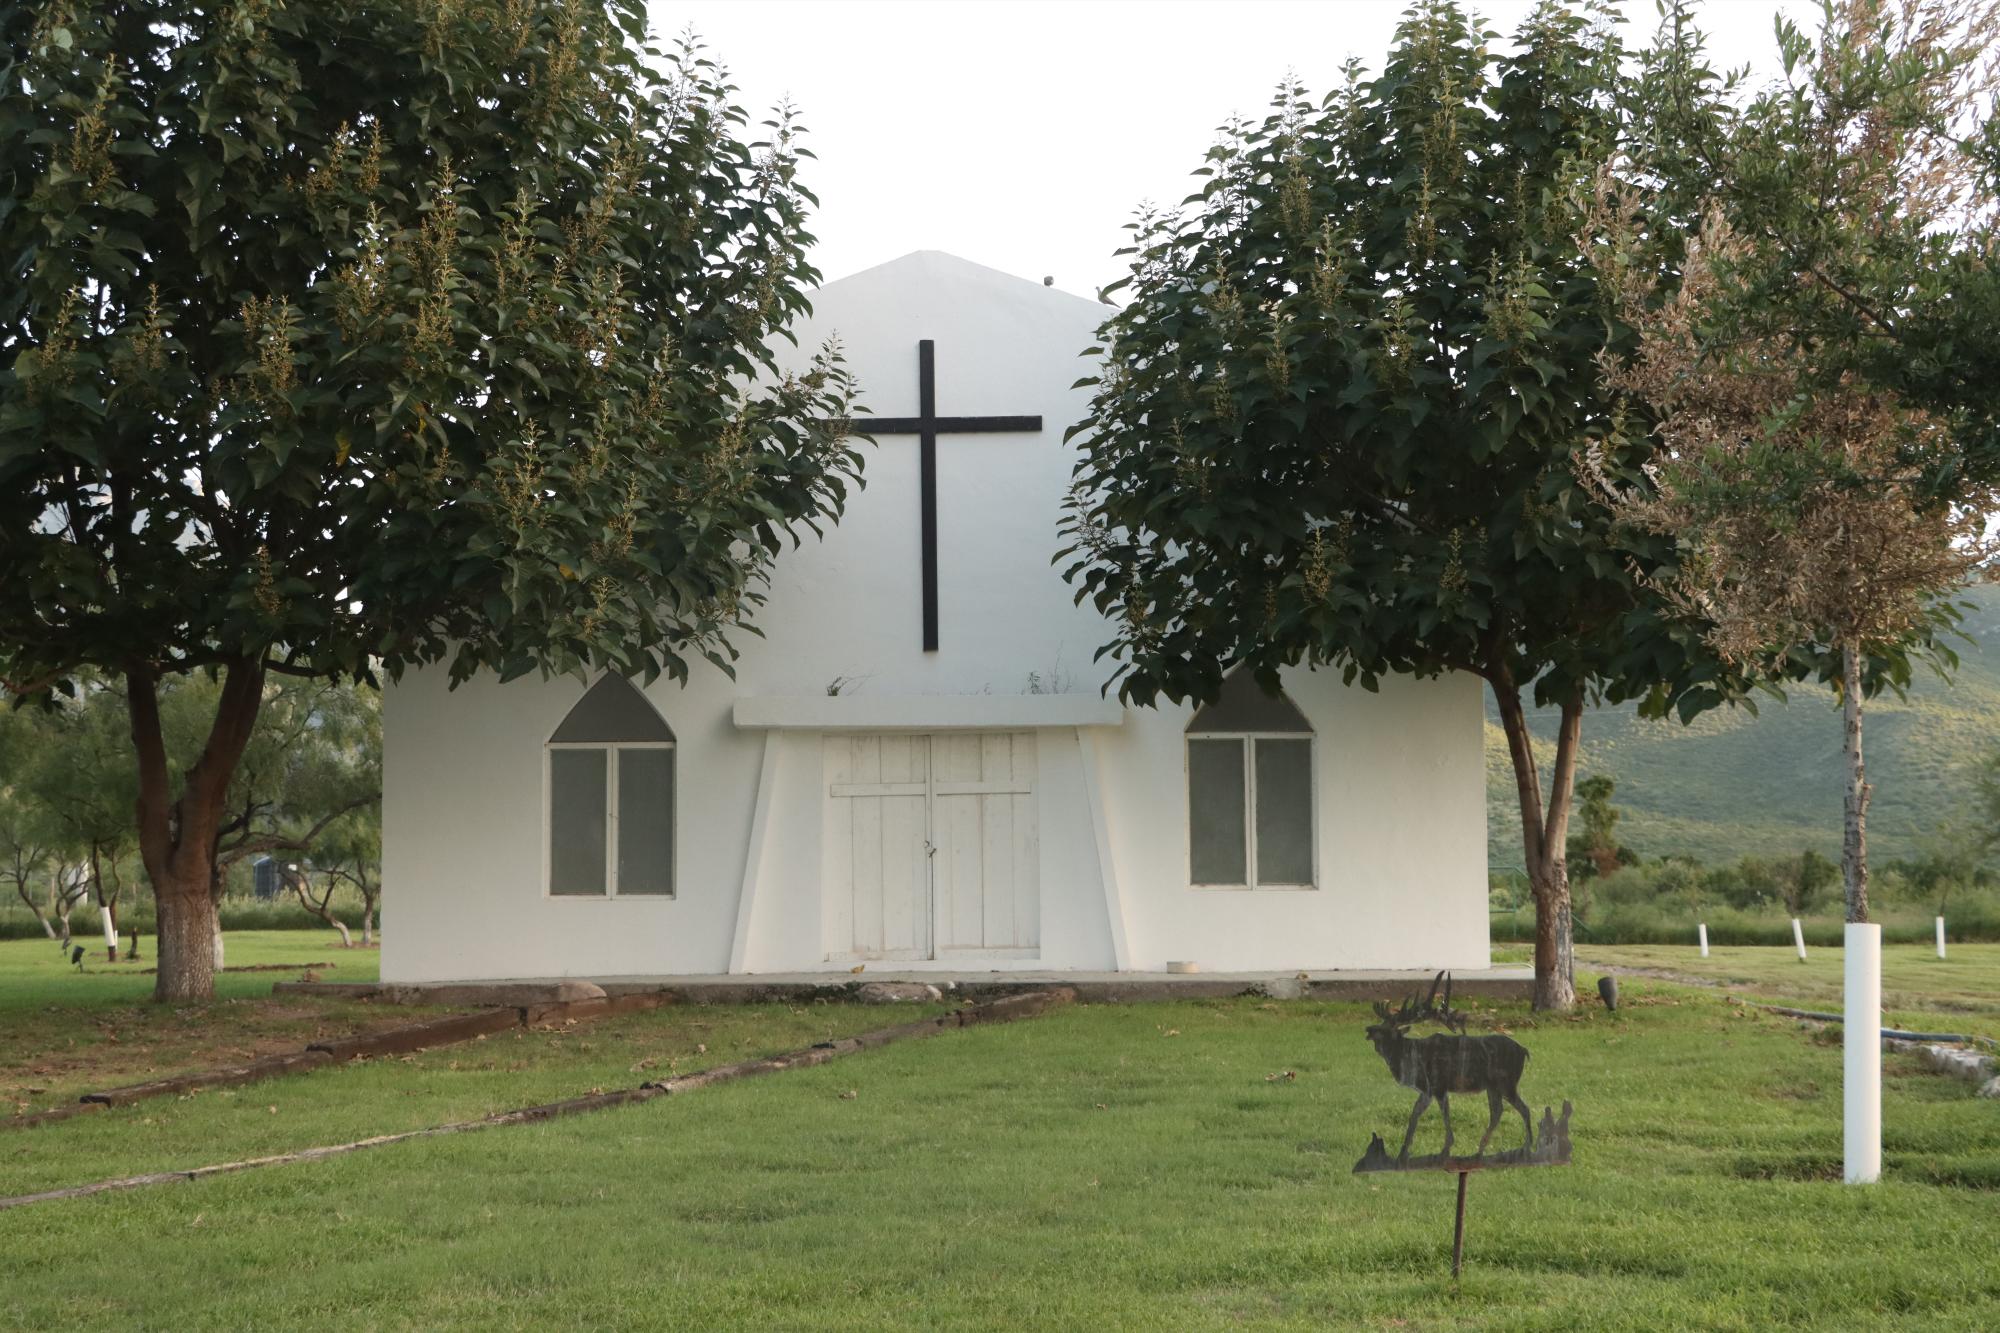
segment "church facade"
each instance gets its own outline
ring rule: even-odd
[[[921,252],[823,287],[798,340],[806,348],[837,332],[876,420],[863,487],[825,538],[783,555],[734,679],[698,661],[688,683],[478,678],[451,691],[442,670],[414,672],[384,694],[384,981],[397,982],[809,972],[1156,971],[1178,959],[1211,971],[1488,966],[1482,686],[1470,677],[1386,680],[1378,694],[1343,686],[1335,674],[1291,671],[1276,698],[1239,674],[1210,707],[1129,708],[1102,694],[1107,623],[1074,599],[1051,560],[1076,451],[1062,437],[1086,412],[1088,390],[1071,388],[1104,310],[1095,303],[935,252]]]

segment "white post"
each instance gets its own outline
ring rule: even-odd
[[[100,920],[102,932],[108,956],[115,958],[119,942],[114,913],[110,907],[100,904]]]
[[[1851,1185],[1879,1180],[1881,1161],[1881,927],[1873,923],[1849,923],[1845,927],[1844,994],[1844,1180]]]
[[[1942,915],[1935,918],[1936,950],[1937,959],[1943,960],[1947,958],[1945,927],[1945,921]]]
[[[1706,923],[1698,923],[1698,933],[1700,957],[1709,958],[1709,944]]]
[[[1792,918],[1791,923],[1798,960],[1802,962],[1807,960],[1806,946],[1803,937],[1801,921],[1797,918]]]

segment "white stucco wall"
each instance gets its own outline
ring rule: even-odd
[[[783,557],[734,681],[702,663],[685,689],[662,680],[646,692],[679,737],[676,899],[549,899],[542,890],[542,744],[585,688],[579,680],[478,681],[447,691],[442,671],[416,672],[385,693],[384,979],[402,981],[541,976],[657,975],[728,970],[745,882],[755,889],[739,962],[749,972],[824,966],[821,926],[821,723],[830,682],[844,680],[836,711],[878,725],[891,700],[912,726],[1036,726],[1042,956],[991,965],[1106,970],[1117,958],[1103,865],[1112,865],[1130,967],[1189,957],[1212,969],[1353,966],[1483,966],[1487,960],[1482,722],[1477,681],[1389,681],[1378,696],[1300,671],[1286,685],[1317,731],[1320,889],[1309,892],[1225,892],[1187,887],[1183,709],[1123,710],[1122,725],[1076,725],[1120,716],[1096,702],[1103,671],[1091,658],[1109,633],[1095,612],[1077,607],[1051,561],[1073,458],[1061,436],[1086,410],[1087,392],[1072,389],[1102,306],[930,251],[828,285],[798,334],[806,349],[835,332],[877,415],[916,414],[918,339],[936,339],[937,411],[942,415],[1042,415],[1040,434],[939,437],[940,651],[921,652],[917,442],[887,435],[867,454],[867,482],[836,529]],[[772,747],[766,831],[746,877],[767,732],[736,721],[739,700],[748,723],[790,719]],[[1030,672],[1091,702],[1027,698]],[[1089,792],[1101,790],[1102,847]]]
[[[1294,670],[1284,675],[1285,690],[1314,727],[1317,887],[1311,891],[1199,889],[1189,887],[1184,732],[1193,710],[1178,706],[1133,711],[1128,726],[1095,729],[1110,834],[1135,970],[1159,970],[1168,960],[1193,960],[1207,970],[1391,967],[1479,969],[1489,964],[1481,681],[1461,675],[1430,682],[1393,677],[1375,694],[1341,685],[1337,674]]]

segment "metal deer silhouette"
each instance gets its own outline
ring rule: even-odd
[[[1524,1123],[1525,1145],[1532,1150],[1535,1140],[1530,1111],[1517,1090],[1530,1052],[1512,1038],[1502,1035],[1465,1036],[1463,1018],[1449,1009],[1450,985],[1448,973],[1439,973],[1421,1009],[1411,995],[1397,1011],[1378,1001],[1373,1006],[1381,1021],[1367,1028],[1367,1035],[1399,1083],[1419,1092],[1397,1160],[1406,1161],[1421,1116],[1435,1098],[1444,1121],[1444,1155],[1449,1156],[1453,1138],[1449,1105],[1449,1094],[1485,1091],[1489,1105],[1489,1122],[1477,1150],[1482,1156],[1502,1116],[1503,1102],[1518,1110]],[[1435,1020],[1450,1029],[1450,1033],[1411,1039],[1407,1029],[1423,1020]],[[1442,1007],[1437,1002],[1440,983],[1444,990]]]

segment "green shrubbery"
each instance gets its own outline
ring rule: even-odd
[[[1748,857],[1709,867],[1691,858],[1672,856],[1618,868],[1609,875],[1589,877],[1577,885],[1577,938],[1584,942],[1628,944],[1693,943],[1698,922],[1706,922],[1712,945],[1791,945],[1791,917],[1800,917],[1808,944],[1837,946],[1843,936],[1838,866],[1814,851],[1786,857]],[[1934,915],[1945,914],[1951,939],[2000,941],[2000,881],[1988,868],[1938,853],[1882,865],[1872,876],[1874,912],[1888,942],[1924,942],[1932,938]],[[1492,938],[1497,942],[1525,942],[1533,939],[1533,913],[1525,875],[1509,871],[1491,877]]]
[[[247,895],[225,897],[218,908],[225,936],[233,931],[314,929],[326,931],[330,938],[337,938],[324,922],[308,914],[290,894],[264,902]],[[150,895],[129,895],[118,906],[118,919],[121,935],[128,937],[135,928],[149,943],[155,929],[154,905]],[[44,938],[44,930],[30,912],[17,902],[0,902],[0,939]],[[78,943],[90,945],[102,937],[98,909],[93,905],[79,906],[70,916],[71,935]],[[337,893],[331,905],[334,914],[352,930],[358,943],[363,903],[358,895],[349,890]]]

